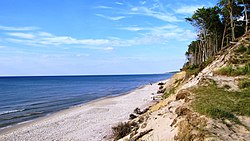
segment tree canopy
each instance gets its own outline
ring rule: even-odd
[[[220,50],[225,47],[233,41],[238,37],[242,36],[247,30],[248,24],[248,20],[250,16],[247,15],[247,12],[250,6],[250,0],[220,0],[216,6],[212,7],[205,8],[205,7],[197,9],[191,17],[185,18],[187,22],[189,22],[196,29],[197,33],[197,41],[192,41],[188,47],[186,54],[188,61],[185,66],[200,65],[213,56]],[[241,21],[237,20],[241,17],[245,17],[245,20]],[[238,22],[245,22],[239,26]]]

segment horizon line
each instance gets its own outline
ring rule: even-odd
[[[70,76],[68,77],[73,76],[110,76],[114,75],[112,76],[119,75],[117,76],[121,75],[119,76],[124,75],[155,75],[160,74],[175,73],[180,71],[168,71],[170,72],[156,73],[130,73],[124,74],[126,73],[122,74],[52,74],[36,75],[0,75],[0,77],[57,77],[66,76],[64,77]]]

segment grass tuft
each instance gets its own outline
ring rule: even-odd
[[[175,93],[176,88],[174,87],[173,86],[170,90],[165,92],[162,97],[164,99],[168,98],[169,96]]]

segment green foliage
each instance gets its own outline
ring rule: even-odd
[[[199,70],[203,69],[207,62],[203,62],[209,57],[214,57],[223,47],[229,45],[230,41],[234,40],[235,38],[240,37],[245,33],[245,25],[241,26],[233,26],[236,21],[230,19],[236,19],[241,16],[243,16],[243,6],[239,4],[240,1],[236,1],[220,0],[217,5],[213,7],[205,8],[205,7],[197,9],[191,17],[186,18],[187,23],[188,22],[196,28],[198,35],[197,34],[198,39],[196,41],[192,41],[188,47],[186,54],[188,61],[187,65],[193,64],[197,64],[201,65]],[[242,52],[247,52],[247,54],[250,54],[250,49],[244,47],[240,47],[237,51]],[[236,57],[231,60],[236,63],[239,61],[244,63],[248,62],[247,59],[240,59]],[[245,5],[250,3],[245,1]]]
[[[193,75],[196,75],[194,76],[198,75],[198,74],[200,71],[200,69],[198,65],[190,65],[192,66],[188,66],[182,69],[182,70],[186,71],[186,76],[187,78]]]
[[[214,56],[209,57],[205,62],[204,62],[199,65],[199,68],[201,72],[205,67],[206,67],[213,62],[214,58]]]
[[[192,103],[192,108],[193,106],[194,110],[200,113],[208,116],[215,119],[228,119],[235,122],[236,123],[240,123],[238,119],[235,115],[250,116],[250,88],[242,90],[241,92],[229,92],[222,88],[218,88],[216,85],[210,84],[212,85],[200,87],[192,90],[195,95],[195,99]]]
[[[216,73],[222,75],[231,75],[233,71],[232,65],[231,65],[224,67],[218,70]]]
[[[218,27],[223,25],[222,24],[219,15],[220,10],[219,7],[215,6],[216,7],[205,8],[205,7],[197,9],[194,14],[193,14],[191,18],[186,18],[186,21],[190,22],[192,25],[196,27],[200,30],[202,30],[207,29],[211,31],[215,31],[218,30]]]
[[[238,53],[243,53],[247,51],[247,48],[242,45],[240,45],[235,51]]]
[[[182,70],[186,71],[186,77],[188,78],[193,75],[196,75],[194,76],[198,75],[199,71],[200,72],[206,67],[210,64],[211,64],[214,59],[214,57],[211,57],[209,58],[204,62],[199,65],[192,65],[188,66],[188,64],[185,64]]]
[[[248,63],[242,67],[235,67],[234,69],[232,65],[227,66],[222,68],[215,72],[218,73],[216,74],[231,76],[247,75],[250,75],[250,63]]]
[[[206,66],[204,68],[210,64],[211,62],[212,64],[212,60],[213,61],[215,57],[213,56],[209,58],[204,62],[204,66]]]

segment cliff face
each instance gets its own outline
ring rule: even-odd
[[[221,50],[207,66],[196,75],[189,75],[184,71],[176,74],[160,88],[164,90],[163,99],[153,106],[145,113],[130,121],[138,123],[137,128],[133,130],[130,134],[121,140],[178,140],[182,141],[197,140],[250,140],[250,59],[250,32],[238,39],[238,42],[233,43]]]

